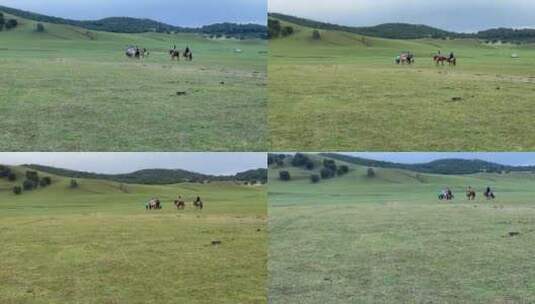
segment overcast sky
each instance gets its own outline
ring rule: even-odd
[[[394,22],[399,22],[430,25],[444,29],[463,32],[471,32],[498,27],[535,27],[535,0],[529,0],[327,0],[269,0],[269,12],[277,12],[339,24],[357,26],[366,26]]]
[[[219,175],[230,175],[251,169],[263,168],[267,167],[267,157],[265,153],[0,153],[0,164],[8,165],[37,164],[90,172],[113,174],[122,173],[128,173],[143,169],[182,169],[206,174]]]
[[[148,18],[179,26],[198,26],[222,22],[251,23],[266,24],[267,0],[45,0],[0,0],[0,5],[2,5],[48,15],[79,20],[89,20],[115,16],[123,16],[143,18]]]
[[[454,153],[414,153],[342,153],[346,154],[370,159],[388,161],[402,163],[422,163],[440,159],[450,158],[467,159],[479,159],[506,165],[521,166],[530,166],[535,165],[535,153]]]

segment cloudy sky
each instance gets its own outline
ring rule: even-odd
[[[249,23],[250,22],[264,24],[266,23],[267,0],[45,0],[0,0],[0,5],[31,11],[47,15],[80,20],[89,20],[115,16],[122,16],[148,18],[179,26],[198,26],[221,22]]]
[[[339,24],[358,26],[365,26],[391,22],[400,22],[429,25],[448,30],[464,32],[470,32],[497,27],[535,27],[535,0],[529,0],[391,0],[269,0],[269,12],[278,12]]]
[[[343,153],[346,154],[371,159],[404,163],[422,163],[440,159],[450,158],[469,159],[479,159],[506,165],[522,166],[535,165],[535,153],[457,153],[421,153],[412,152],[408,153]]]
[[[219,175],[230,175],[251,169],[263,168],[267,167],[267,157],[265,153],[0,153],[0,164],[8,165],[37,164],[90,172],[113,174],[122,173],[128,173],[143,169],[182,169],[206,174]]]

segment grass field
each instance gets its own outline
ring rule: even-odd
[[[466,176],[446,176],[422,174],[400,170],[376,169],[376,178],[366,178],[366,168],[352,166],[349,175],[312,185],[308,178],[311,173],[296,169],[289,170],[294,180],[289,182],[277,181],[279,168],[270,169],[269,196],[269,303],[404,303],[535,303],[535,263],[532,257],[535,241],[535,210],[533,206],[535,175],[530,173],[494,174],[481,174]],[[452,187],[457,197],[452,203],[440,202],[437,198],[438,191],[447,186]],[[466,201],[464,191],[468,185],[478,189],[477,201]],[[493,187],[498,199],[494,201],[486,201],[481,192],[488,185]],[[518,236],[510,237],[509,232],[520,232]]]
[[[0,109],[1,149],[5,151],[239,151],[264,151],[267,146],[266,42],[258,40],[214,40],[188,34],[172,35],[152,33],[140,34],[120,34],[88,31],[80,28],[45,23],[46,33],[35,33],[35,22],[18,18],[20,25],[15,30],[0,32]],[[175,44],[182,49],[188,45],[193,49],[194,62],[171,62],[166,50]],[[127,59],[123,51],[129,44],[149,48],[150,56],[141,61]],[[176,92],[187,92],[179,97]]]
[[[293,25],[296,33],[288,37],[271,40],[268,69],[270,142],[275,151],[444,151],[527,151],[535,148],[535,139],[531,135],[535,130],[535,124],[532,120],[535,110],[531,105],[535,87],[535,46],[490,45],[474,40],[394,40],[366,37],[343,32],[320,31],[321,41],[312,40],[312,29]],[[446,55],[452,50],[458,58],[458,67],[436,67],[431,56],[439,51]],[[405,51],[410,51],[416,55],[416,64],[412,66],[399,66],[394,63],[395,56]],[[519,54],[520,59],[511,59],[513,53]]]
[[[115,183],[92,180],[79,180],[79,189],[69,189],[70,180],[53,176],[53,183],[50,187],[16,196],[10,192],[13,184],[0,179],[0,292],[0,304],[32,303],[144,303],[267,303],[265,286],[267,274],[266,189],[262,187],[249,187],[226,183],[214,183],[206,185],[186,184],[163,186],[129,185],[122,187]],[[160,211],[145,211],[145,202],[156,195],[163,201],[164,209]],[[171,201],[179,194],[186,198],[189,205],[185,211],[174,210]],[[205,203],[204,211],[194,211],[190,203],[199,194]],[[221,245],[213,246],[212,241],[221,240]],[[23,174],[24,169],[18,168],[19,175]]]

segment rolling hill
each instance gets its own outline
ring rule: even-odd
[[[257,38],[266,38],[266,29],[265,25],[251,24],[220,23],[194,28],[183,27],[166,24],[156,20],[126,17],[111,17],[98,20],[82,21],[49,16],[4,6],[0,6],[0,11],[12,15],[33,21],[64,25],[74,26],[90,30],[123,33],[165,32],[168,33],[172,32],[179,33],[195,33],[213,36],[224,36],[244,39]]]
[[[79,178],[105,180],[119,182],[123,183],[157,185],[174,184],[188,182],[199,182],[232,181],[240,181],[249,182],[253,181],[263,183],[267,182],[267,169],[258,169],[241,172],[231,176],[218,176],[202,174],[178,169],[174,170],[164,169],[152,169],[142,170],[126,174],[120,174],[114,175],[85,172],[52,167],[32,164],[23,166],[28,168],[42,172],[70,178]]]
[[[535,42],[535,29],[514,29],[502,28],[485,30],[477,33],[459,33],[440,29],[425,25],[402,23],[388,23],[365,27],[358,27],[346,26],[316,21],[308,19],[277,13],[269,13],[269,18],[302,26],[316,29],[347,32],[367,36],[394,39],[420,39],[425,38],[440,39],[463,38],[481,39],[487,41],[494,42],[503,41],[501,42],[530,43]]]

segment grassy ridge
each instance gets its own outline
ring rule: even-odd
[[[155,33],[133,34],[120,34],[90,31],[75,27],[45,23],[45,33],[34,32],[35,22],[18,18],[20,25],[15,30],[0,32],[0,62],[4,68],[0,76],[0,106],[3,116],[0,126],[4,131],[0,137],[5,151],[175,151],[208,150],[227,151],[246,150],[257,151],[265,149],[266,103],[266,42],[259,40],[209,40],[193,34],[168,35]],[[191,47],[195,57],[193,62],[171,62],[167,53],[168,48],[175,44],[180,48]],[[142,61],[130,60],[125,57],[124,50],[127,45],[137,45],[150,49],[151,55]],[[178,96],[176,92],[186,92],[186,96]]]
[[[479,174],[463,176],[447,176],[416,173],[404,170],[376,168],[376,178],[366,178],[366,168],[353,165],[348,175],[312,185],[308,179],[310,172],[293,168],[289,169],[293,179],[290,183],[277,180],[278,168],[271,168],[269,187],[269,287],[270,302],[279,303],[527,303],[534,301],[532,278],[535,273],[535,265],[529,256],[535,236],[533,197],[535,175],[530,173],[492,174]],[[450,186],[458,197],[451,203],[438,202],[437,195],[439,190]],[[482,197],[482,190],[489,185],[495,189],[498,199],[489,203]],[[467,201],[463,191],[470,185],[478,190],[477,201]],[[510,237],[508,232],[519,232],[520,236]]]
[[[0,179],[0,241],[3,245],[0,254],[0,303],[178,303],[266,303],[265,279],[267,258],[266,209],[266,193],[264,187],[248,187],[226,182],[207,185],[187,184],[160,186],[132,185],[121,186],[113,182],[79,179],[79,189],[69,189],[69,179],[53,176],[53,183],[50,187],[16,196],[8,189],[13,184]],[[163,201],[164,210],[152,212],[145,211],[145,202],[152,197],[158,197]],[[172,208],[172,201],[179,193],[187,200],[187,210],[179,212]],[[205,209],[201,212],[194,210],[190,202],[199,194],[205,202]],[[210,243],[215,240],[223,241],[221,245],[215,247]]]
[[[462,151],[485,150],[506,151],[527,150],[535,146],[533,139],[528,135],[535,127],[531,120],[530,96],[533,92],[535,53],[532,46],[488,45],[472,39],[448,40],[421,39],[415,40],[396,40],[367,37],[346,32],[320,31],[321,40],[312,40],[312,29],[292,24],[296,32],[288,38],[270,40],[269,77],[269,111],[270,141],[276,151],[353,150],[371,151],[456,150]],[[444,53],[455,52],[459,63],[456,68],[434,66],[431,56],[440,50]],[[394,57],[404,51],[410,51],[416,55],[416,64],[412,66],[399,66],[394,63]],[[520,59],[511,59],[513,53],[519,54]]]

